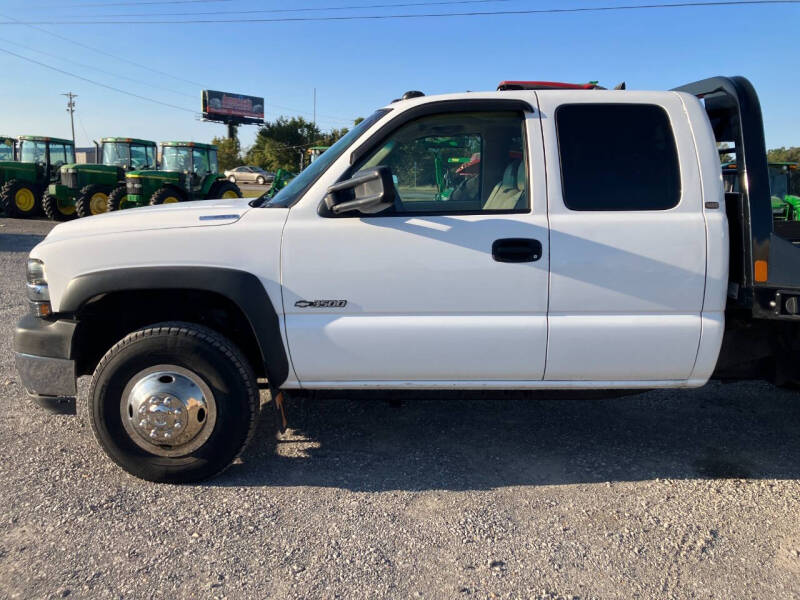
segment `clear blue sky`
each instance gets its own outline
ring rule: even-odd
[[[321,128],[342,127],[412,88],[431,93],[493,89],[501,79],[532,79],[580,82],[595,80],[609,87],[623,80],[633,89],[664,89],[712,75],[746,75],[755,84],[762,102],[768,147],[800,145],[800,80],[796,77],[800,28],[800,5],[679,8],[595,13],[403,19],[397,20],[218,24],[132,25],[44,25],[40,28],[202,85],[159,75],[26,26],[0,24],[0,47],[73,73],[187,109],[183,111],[132,98],[0,53],[0,68],[3,74],[0,133],[14,135],[27,133],[69,137],[69,123],[62,92],[77,92],[76,135],[79,146],[90,145],[90,140],[111,135],[204,141],[225,133],[224,126],[198,121],[201,87],[265,96],[268,120],[282,114],[311,116],[313,90],[316,86],[318,121]],[[0,15],[20,20],[92,19],[100,15],[224,12],[227,19],[243,10],[404,3],[412,0],[299,0],[295,3],[249,0],[156,3],[151,0],[72,0],[68,2],[6,0],[0,3]],[[637,4],[637,0],[503,0],[483,3],[257,15],[261,17],[480,11]],[[256,127],[243,127],[239,133],[244,146],[252,142]]]

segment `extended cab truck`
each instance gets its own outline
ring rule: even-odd
[[[43,210],[50,220],[68,220],[76,216],[85,217],[103,213],[117,208],[125,202],[126,192],[125,174],[130,170],[156,168],[157,164],[157,148],[155,142],[141,139],[108,137],[101,140],[100,144],[101,164],[68,164],[61,167],[58,181],[51,183],[42,199]]]
[[[26,389],[40,405],[73,413],[78,375],[92,375],[87,409],[98,441],[113,460],[133,475],[157,481],[189,481],[217,474],[239,454],[253,430],[258,407],[257,378],[265,378],[278,407],[285,392],[338,389],[527,390],[556,389],[590,390],[698,387],[712,378],[766,378],[779,384],[798,384],[800,247],[774,231],[761,116],[756,94],[745,78],[713,78],[670,92],[536,89],[409,98],[377,111],[331,147],[273,198],[192,203],[111,214],[59,225],[31,253],[27,269],[31,313],[19,322],[15,337],[17,368]],[[430,143],[445,147],[449,139],[456,157],[481,153],[468,175],[447,174],[456,184],[451,194],[441,194]],[[733,144],[742,193],[724,194],[716,142]],[[443,154],[441,163],[456,171],[464,164]]]

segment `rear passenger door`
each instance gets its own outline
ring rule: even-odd
[[[672,93],[539,91],[548,176],[551,258],[548,350],[545,381],[672,381],[689,379],[693,369],[700,337],[706,263],[706,236],[702,205],[702,191],[692,134],[679,97]]]

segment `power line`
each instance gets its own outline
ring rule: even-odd
[[[69,62],[72,65],[88,69],[107,75],[169,92],[178,95],[191,98],[196,98],[196,95],[189,94],[161,86],[158,86],[146,81],[135,79],[112,71],[108,71],[95,66],[78,62],[70,59]],[[0,42],[4,42],[18,49],[23,49],[56,59],[64,59],[64,56],[50,53],[6,39],[0,37]]]
[[[101,87],[120,93],[125,94],[143,100],[175,109],[196,114],[196,111],[183,107],[164,102],[144,96],[84,77],[58,68],[39,61],[16,53],[7,49],[0,47],[1,52],[14,56],[22,60],[33,63],[56,72],[73,77],[92,84]]]
[[[21,23],[16,19],[0,14],[1,18],[11,19],[30,28],[55,37],[76,45],[105,55],[111,58],[125,62],[155,73],[165,75],[203,89],[210,89],[210,87],[198,82],[193,82],[136,62],[120,56],[112,54],[62,35],[33,25]],[[154,86],[150,83],[119,75],[95,67],[91,67],[75,62],[76,65],[92,69],[98,72],[113,75],[119,78],[145,84],[150,87],[156,87],[187,97],[194,97],[194,96],[159,86]],[[319,115],[328,119],[349,123],[354,120],[330,115]],[[273,106],[303,114],[309,114],[308,112],[292,107],[277,105]],[[44,55],[55,56],[40,50],[27,47],[30,50]],[[3,40],[13,46],[26,47],[10,40]]]
[[[106,84],[53,66],[0,47],[0,52],[8,54],[20,59],[62,74],[73,77],[92,84],[101,87],[120,93],[134,97],[138,99],[190,113],[197,114],[197,111],[158,100]],[[328,116],[328,120],[337,120],[351,122],[355,119],[342,119]],[[297,112],[304,112],[288,107],[283,108]]]
[[[254,18],[160,20],[84,20],[16,21],[4,22],[0,21],[0,25],[106,25],[110,24],[139,25],[167,24],[171,25],[184,24],[261,23],[282,22],[311,22],[334,21],[379,20],[437,18],[459,17],[500,16],[582,13],[674,8],[761,5],[800,4],[800,0],[724,0],[722,1],[700,1],[613,6],[560,8],[493,11],[478,11],[443,13],[364,15],[296,17]]]
[[[96,2],[92,3],[71,3],[69,7],[102,7],[125,6],[153,5],[170,4],[185,4],[230,2],[234,0],[150,0],[152,1],[132,2],[120,2],[100,3]],[[58,5],[49,5],[36,8],[48,8]]]
[[[57,33],[36,26],[30,23],[24,23],[18,19],[0,14],[0,17],[11,20],[11,24],[18,24],[27,26],[29,28],[42,32],[72,44],[115,59],[158,74],[169,77],[175,80],[181,81],[187,84],[204,88],[203,84],[179,77],[173,74],[156,69],[148,65],[145,65],[123,57],[110,53],[100,48],[88,45]]]
[[[365,9],[389,8],[424,7],[443,5],[456,5],[513,2],[517,0],[438,0],[430,2],[415,2],[380,4],[374,4],[342,6],[314,7],[297,7],[291,8],[257,9],[218,11],[167,12],[151,13],[114,13],[101,16],[106,17],[135,17],[158,16],[183,16],[206,15],[225,15],[234,12],[238,14],[292,13],[301,12],[311,12],[334,11]]]

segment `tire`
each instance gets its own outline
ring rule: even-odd
[[[77,217],[76,208],[74,205],[68,205],[64,206],[59,204],[57,197],[50,194],[45,193],[42,198],[42,209],[49,220],[61,222],[71,220]]]
[[[236,178],[234,175],[230,175],[228,178],[228,181],[231,183],[235,184],[236,182]]]
[[[120,210],[127,208],[126,204],[127,194],[127,186],[123,184],[115,187],[108,196],[107,211],[110,212]]]
[[[264,177],[262,176],[258,176],[256,181],[258,185],[265,185],[266,182]]]
[[[207,197],[207,199],[224,199],[241,198],[242,194],[240,189],[238,186],[227,181],[221,181],[214,184],[211,188]]]
[[[29,218],[40,214],[42,210],[41,201],[41,193],[37,185],[11,179],[3,185],[0,191],[0,202],[7,217],[18,218]]]
[[[162,187],[155,192],[151,197],[149,203],[152,206],[181,202],[185,200],[183,193],[176,190],[174,188]]]
[[[86,404],[94,434],[101,447],[114,462],[130,474],[151,481],[169,483],[185,483],[199,481],[219,474],[239,456],[254,433],[259,405],[259,396],[255,374],[238,348],[215,330],[191,323],[165,322],[143,328],[128,335],[111,348],[100,361],[93,375]],[[178,431],[188,435],[197,427],[201,428],[195,436],[172,446],[167,439],[171,432]],[[184,410],[180,397],[199,401],[206,412]],[[154,405],[151,400],[156,393],[167,399]],[[187,380],[197,383],[195,387],[178,387]],[[183,429],[178,429],[173,423],[183,418]],[[154,437],[163,444],[157,446],[151,442]],[[148,417],[156,419],[147,424]],[[181,414],[173,417],[174,410]]]
[[[86,217],[104,213],[108,211],[108,189],[102,186],[93,184],[82,188],[76,202],[76,210],[79,217]]]

